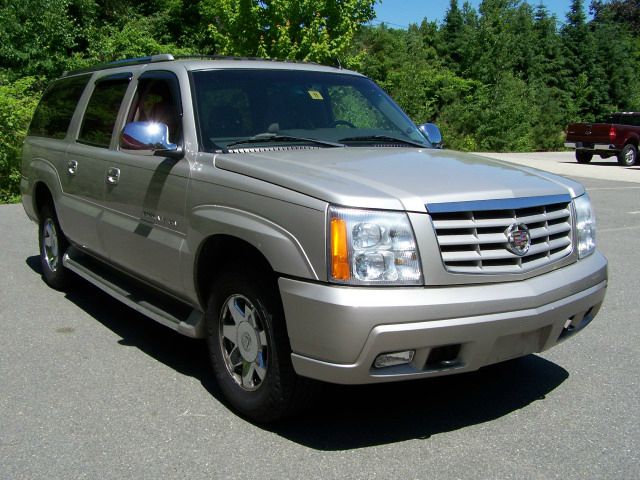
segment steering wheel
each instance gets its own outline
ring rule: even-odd
[[[330,123],[330,127],[336,127],[341,125],[346,126],[350,128],[357,128],[354,124],[346,120],[345,120],[337,119],[339,120],[335,120]]]

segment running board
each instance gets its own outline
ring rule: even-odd
[[[71,246],[63,257],[63,266],[86,280],[106,293],[142,314],[184,335],[194,338],[204,338],[205,334],[204,323],[204,316],[201,311],[143,285],[97,260],[80,252],[75,248]]]

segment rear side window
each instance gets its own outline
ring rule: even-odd
[[[126,91],[130,81],[131,76],[116,75],[118,76],[108,77],[97,82],[86,109],[78,138],[78,142],[100,147],[108,148],[110,143],[119,110]]]
[[[88,82],[90,75],[83,75],[68,78],[64,78],[55,82],[44,94],[34,114],[29,130],[28,135],[62,139],[66,136],[72,117],[78,102]]]
[[[640,126],[640,115],[623,115],[621,123],[623,124],[633,126]]]
[[[636,126],[640,126],[640,114],[612,114],[599,121],[598,123],[608,123],[622,125]]]

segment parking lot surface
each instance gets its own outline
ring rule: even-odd
[[[640,478],[640,252],[640,170],[617,167],[611,160],[576,166],[566,155],[552,159],[523,154],[507,159],[579,178],[588,188],[597,213],[599,247],[610,260],[610,284],[604,306],[595,321],[578,336],[548,352],[489,367],[473,373],[425,381],[357,387],[322,385],[313,403],[301,416],[267,428],[247,422],[227,408],[211,376],[203,343],[183,337],[143,317],[80,279],[66,294],[52,290],[41,281],[35,225],[29,222],[19,204],[0,207],[0,479],[214,479],[384,478],[405,479]]]

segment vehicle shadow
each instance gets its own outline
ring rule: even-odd
[[[354,449],[415,439],[427,439],[434,435],[494,420],[509,414],[545,397],[567,379],[569,375],[565,369],[535,354],[522,358],[484,368],[476,372],[452,376],[416,381],[359,386],[344,386],[313,382],[314,398],[298,416],[274,425],[258,426],[289,440],[314,449],[328,451]],[[198,379],[206,390],[228,408],[210,369],[208,356],[204,342],[182,336],[127,307],[87,282],[78,279],[66,295],[68,299],[103,325],[121,337],[120,345],[136,348],[180,373]],[[26,262],[34,272],[41,274],[38,256],[28,257]]]
[[[497,419],[525,407],[535,401],[543,399],[569,377],[565,369],[536,355],[529,356],[484,368],[476,372],[432,379],[363,386],[343,386],[322,384],[320,393],[314,399],[313,410],[271,428],[273,432],[290,440],[318,450],[340,450],[360,448],[415,439],[427,439],[436,434],[452,431]]]
[[[118,301],[85,280],[73,275],[71,287],[66,290],[65,298],[70,301],[121,338],[118,342],[121,346],[134,347],[182,374],[199,379],[204,387],[217,399],[224,403],[224,400],[210,369],[208,355],[204,342],[183,336],[137,312]],[[26,264],[38,275],[42,274],[39,256],[31,256],[26,259]]]

